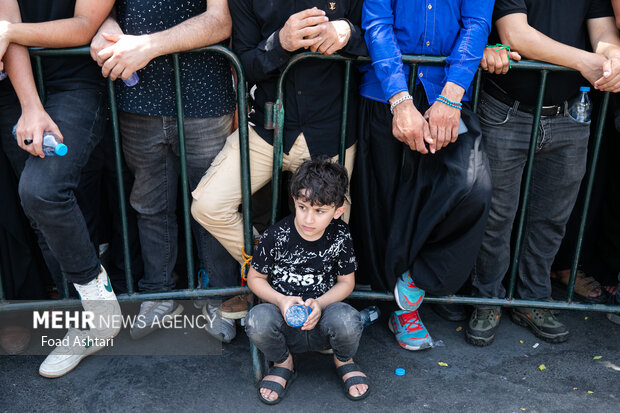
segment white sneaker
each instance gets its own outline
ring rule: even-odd
[[[102,266],[99,275],[89,283],[81,285],[73,283],[79,294],[84,310],[93,313],[95,328],[86,331],[74,329],[70,329],[66,334],[62,345],[55,348],[41,364],[39,372],[42,376],[53,378],[62,376],[76,367],[83,358],[104,348],[107,339],[112,339],[119,333],[121,313],[120,307],[112,288],[105,270]]]
[[[218,307],[213,305],[208,304],[203,307],[202,312],[204,316],[208,318],[208,320],[214,320],[211,322],[207,322],[205,328],[208,334],[225,343],[230,343],[236,336],[236,324],[234,319],[225,318],[220,315]]]
[[[53,378],[61,377],[75,368],[80,362],[84,358],[106,347],[109,342],[92,336],[89,330],[69,329],[63,340],[63,345],[58,346],[49,354],[41,365],[38,373],[44,377]]]

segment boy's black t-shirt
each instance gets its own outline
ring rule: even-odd
[[[81,56],[59,57],[42,57],[44,83],[47,91],[62,90],[73,90],[87,88],[96,88],[104,86],[104,80],[99,67],[88,54]],[[56,0],[52,1],[30,0],[18,0],[22,22],[27,23],[36,23],[69,18],[74,16],[76,0]],[[9,81],[0,81],[0,95],[12,94],[12,88]]]
[[[614,16],[609,0],[496,0],[493,17],[494,22],[507,15],[517,13],[523,13],[527,15],[527,20],[529,25],[543,34],[561,43],[584,50],[591,50],[587,27],[587,19]],[[491,79],[515,99],[529,105],[535,105],[540,81],[540,75],[538,71],[511,70],[505,75],[489,75]],[[544,105],[550,105],[559,104],[577,94],[580,86],[590,85],[578,72],[552,72],[548,75],[546,92],[544,98]],[[501,43],[495,25],[489,39],[489,44]]]
[[[266,230],[255,249],[252,261],[252,267],[260,273],[268,276],[269,283],[276,291],[289,296],[299,296],[304,300],[321,296],[334,286],[339,275],[347,275],[355,271],[357,267],[352,240],[348,226],[339,219],[334,220],[329,224],[321,238],[315,241],[307,241],[301,237],[295,227],[294,220],[294,215],[290,215]]]

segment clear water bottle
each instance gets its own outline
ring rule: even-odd
[[[139,77],[135,71],[127,80],[123,80],[126,86],[131,87],[135,86],[139,81]]]
[[[1,81],[8,77],[7,73],[3,70],[1,71],[0,72],[0,81]]]
[[[45,156],[65,156],[68,151],[68,147],[60,141],[59,137],[53,133],[48,131],[43,132],[42,145],[42,149]],[[14,125],[12,132],[14,139],[16,139],[16,129],[17,125]],[[24,142],[28,144],[32,142]]]
[[[293,327],[300,327],[304,324],[312,310],[311,308],[301,304],[293,304],[286,310],[285,317],[287,324]]]
[[[361,320],[364,328],[368,327],[376,321],[380,316],[381,312],[377,306],[373,305],[366,308],[360,311]]]
[[[591,118],[591,102],[588,93],[590,90],[590,88],[586,86],[579,88],[579,94],[570,104],[569,109],[569,113],[571,117],[575,120],[579,122],[589,122]]]

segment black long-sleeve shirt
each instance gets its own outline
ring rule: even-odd
[[[292,14],[314,7],[324,10],[330,20],[346,19],[351,25],[351,35],[347,44],[339,53],[353,56],[368,55],[360,25],[363,0],[343,0],[327,1],[305,0],[229,0],[229,6],[233,22],[233,50],[240,57],[248,83],[256,85],[253,102],[254,111],[249,117],[256,131],[268,143],[273,144],[273,131],[264,129],[264,106],[266,102],[275,102],[277,80],[288,61],[296,53],[307,51],[303,49],[291,53],[283,49],[279,40],[279,31]],[[323,154],[333,156],[338,153],[344,80],[344,64],[330,61],[307,60],[298,64],[289,71],[285,85],[284,153],[288,153],[298,135],[303,132],[311,155]],[[347,133],[347,148],[356,140],[357,84],[357,70],[352,70]]]

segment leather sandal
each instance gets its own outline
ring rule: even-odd
[[[364,376],[352,376],[343,382],[343,386],[346,397],[351,400],[356,401],[361,400],[366,398],[370,392],[370,385],[366,391],[366,392],[356,397],[351,395],[349,391],[352,385],[363,384],[369,385],[368,377]],[[341,379],[347,374],[353,372],[358,372],[363,373],[357,364],[353,363],[349,363],[341,366],[336,369]]]
[[[578,269],[575,281],[574,292],[574,296],[581,301],[598,304],[606,303],[608,295],[601,285],[594,277],[586,275],[583,271],[579,270]],[[553,273],[552,279],[564,286],[568,286],[570,276],[570,272],[562,271],[563,272],[558,271]],[[595,297],[589,296],[590,292],[598,289],[600,291],[600,295]]]
[[[282,367],[271,366],[267,374],[283,378],[286,382],[286,388],[279,383],[271,380],[262,379],[258,386],[258,396],[260,401],[268,405],[273,405],[277,404],[282,400],[291,384],[296,377],[296,372]],[[265,399],[259,389],[264,388],[274,391],[278,397],[274,400]]]

